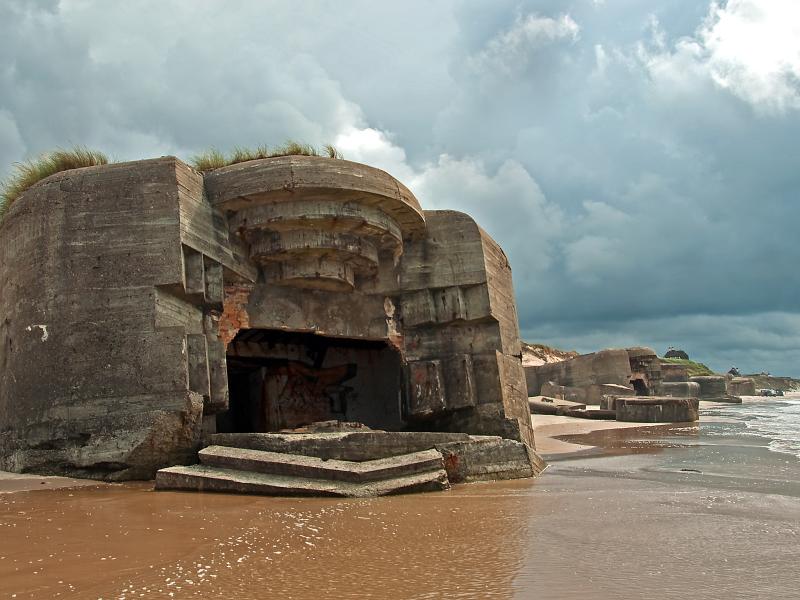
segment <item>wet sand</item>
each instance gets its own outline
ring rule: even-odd
[[[616,447],[614,439],[628,439],[644,435],[653,427],[658,431],[675,430],[675,425],[659,423],[641,423],[583,419],[564,416],[535,414],[531,416],[535,431],[537,451],[550,460],[564,458],[577,454],[603,454]],[[721,421],[712,412],[715,407],[730,407],[730,404],[701,401],[701,416],[698,424],[681,427],[685,431],[690,431],[692,427],[699,427],[699,423],[711,423]],[[745,397],[745,403],[758,403],[764,400],[760,397]],[[626,435],[627,429],[635,429],[637,432]],[[608,432],[607,434],[595,432]]]
[[[0,471],[0,494],[24,491],[43,490],[50,490],[90,486],[96,486],[98,482],[64,477],[11,473]]]
[[[640,428],[657,425],[644,425],[640,423],[628,423],[609,420],[596,420],[582,419],[556,415],[547,415],[537,414],[532,416],[532,421],[534,425],[537,451],[550,459],[573,453],[585,453],[601,447],[593,443],[591,438],[580,439],[574,436],[586,435],[599,431],[618,431],[630,428]],[[567,437],[573,440],[568,442]]]
[[[449,492],[362,500],[288,499],[152,491],[148,483],[0,493],[0,598],[577,598],[797,598],[795,570],[800,557],[800,461],[722,433],[707,441],[699,430],[657,427],[601,428],[568,440],[585,447],[607,444],[605,454],[559,453],[543,476],[535,480],[462,485]]]

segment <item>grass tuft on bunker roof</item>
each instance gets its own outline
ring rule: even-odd
[[[0,217],[1,219],[13,202],[17,200],[23,193],[35,184],[51,175],[68,170],[92,166],[108,164],[109,160],[106,155],[101,152],[89,149],[83,146],[78,146],[70,149],[58,149],[42,154],[37,158],[14,164],[15,171],[7,178],[0,182]]]
[[[691,377],[696,376],[702,376],[717,375],[708,366],[703,363],[697,362],[689,359],[673,358],[659,358],[662,363],[676,364],[686,367],[688,375]]]
[[[213,148],[191,157],[190,163],[196,170],[204,172],[235,164],[261,159],[295,155],[312,156],[326,156],[330,158],[341,159],[343,155],[333,146],[328,144],[319,149],[309,144],[305,144],[294,141],[288,141],[282,145],[272,148],[264,145],[254,148],[236,147],[227,155]]]

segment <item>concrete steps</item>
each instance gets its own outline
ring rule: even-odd
[[[433,449],[392,457],[360,462],[337,460],[327,460],[309,456],[222,446],[211,446],[199,451],[200,464],[162,469],[156,474],[156,489],[212,491],[276,495],[363,497],[449,489],[450,485],[441,453]]]
[[[232,447],[218,446],[209,446],[199,452],[200,463],[207,466],[269,474],[360,483],[400,477],[443,469],[443,459],[441,453],[433,449],[381,459],[360,462],[340,460],[327,460],[310,456],[263,451]]]
[[[308,495],[361,497],[449,489],[451,483],[533,477],[547,466],[536,453],[521,442],[494,436],[471,436],[466,434],[433,432],[359,432],[215,434],[211,438],[211,445],[198,452],[199,465],[164,468],[156,474],[156,489],[233,492],[273,495]]]
[[[403,493],[446,490],[450,488],[446,472],[442,469],[381,480],[358,483],[309,478],[287,475],[276,475],[216,467],[200,464],[187,466],[178,466],[162,469],[156,474],[156,490],[165,490],[204,491],[286,496],[369,497]]]

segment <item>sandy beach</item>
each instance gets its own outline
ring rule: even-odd
[[[580,419],[565,416],[536,414],[531,416],[534,427],[537,450],[541,454],[552,458],[553,455],[563,455],[571,453],[591,451],[597,447],[587,443],[570,442],[559,439],[560,436],[576,436],[588,434],[597,431],[603,431],[616,430],[646,426],[658,426],[659,424],[626,423],[615,421]]]
[[[745,434],[734,421],[705,406],[700,426],[647,425],[534,415],[538,445],[551,465],[538,479],[454,486],[450,492],[354,500],[279,498],[152,491],[151,483],[107,484],[22,476],[0,476],[5,493],[0,495],[0,598],[521,598],[677,598],[796,598],[794,569],[800,558],[800,461],[795,457],[768,450],[762,440]]]

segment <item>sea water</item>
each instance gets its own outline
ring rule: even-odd
[[[794,392],[781,397],[748,402],[748,397],[742,405],[732,405],[716,409],[713,414],[726,420],[744,425],[744,429],[740,431],[740,435],[748,436],[761,439],[766,441],[766,446],[772,451],[789,454],[800,457],[800,393]]]

